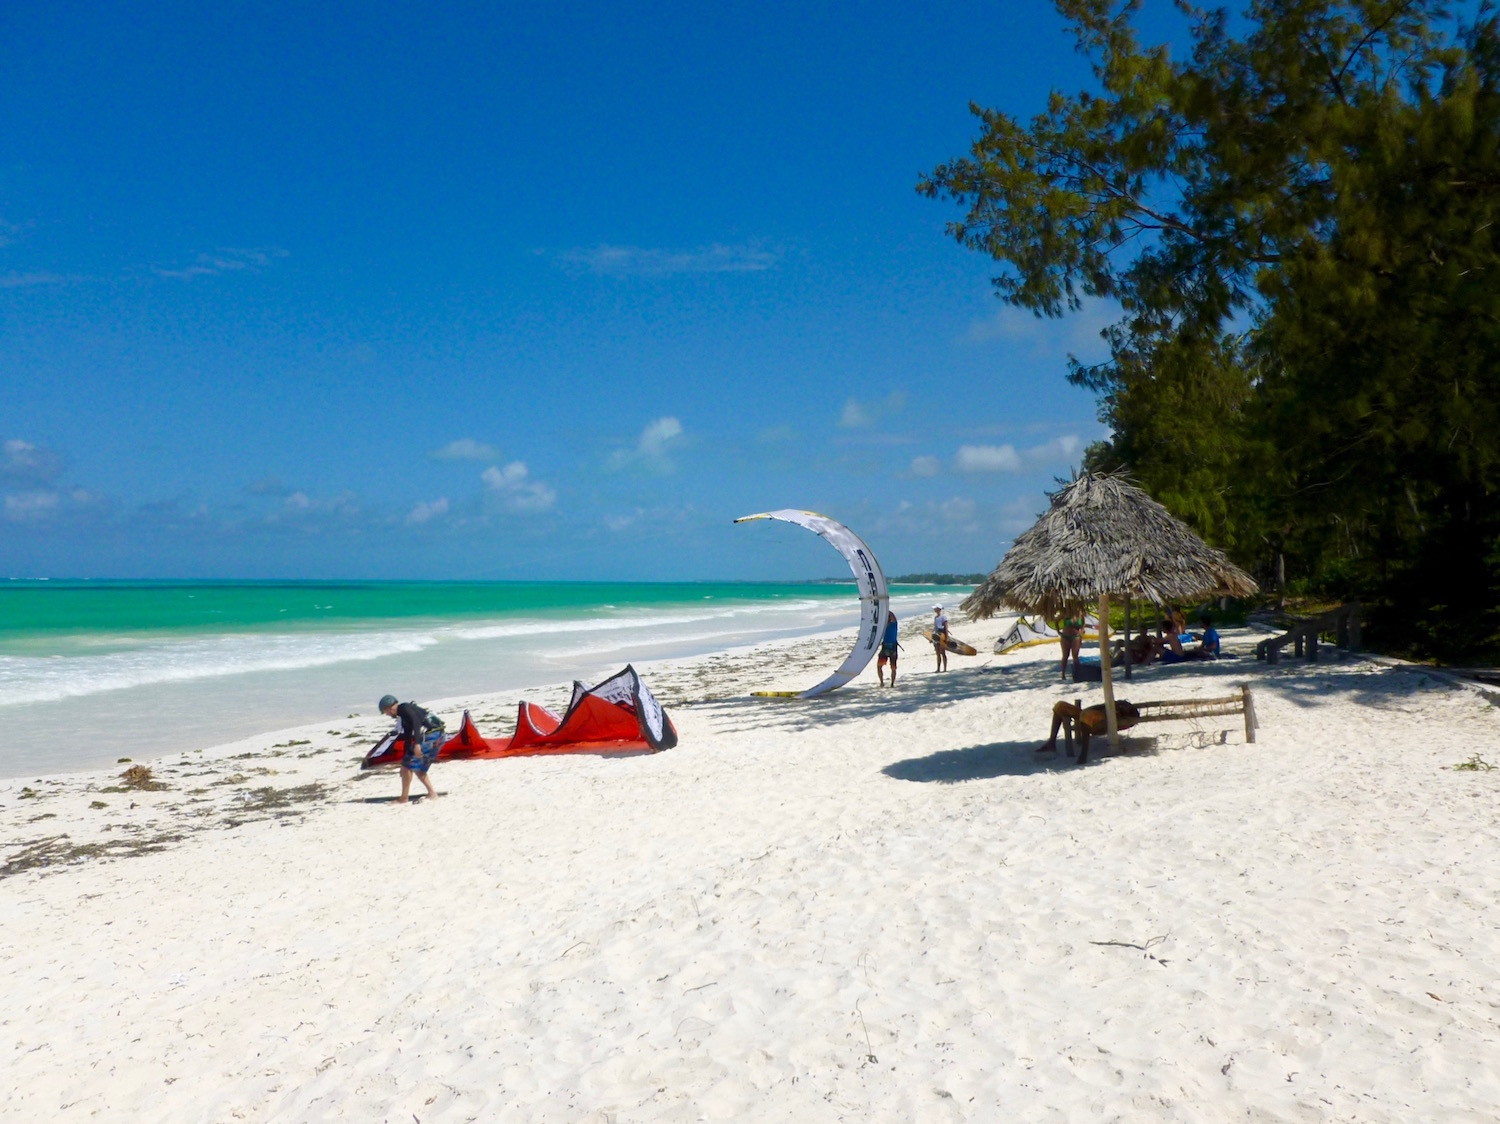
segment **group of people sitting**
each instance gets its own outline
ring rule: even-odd
[[[1196,638],[1186,630],[1186,619],[1180,611],[1173,610],[1160,620],[1159,635],[1154,635],[1149,631],[1143,631],[1130,638],[1130,662],[1139,665],[1156,662],[1170,664],[1193,660],[1214,660],[1220,657],[1220,637],[1209,614],[1205,613],[1198,618],[1202,629]],[[1125,648],[1123,644],[1112,651],[1112,658],[1117,662],[1123,661]]]
[[[1129,644],[1130,662],[1135,665],[1155,663],[1170,664],[1193,660],[1214,660],[1220,657],[1220,637],[1207,612],[1200,616],[1201,631],[1196,637],[1187,631],[1186,618],[1180,610],[1168,610],[1160,620],[1156,636],[1146,629],[1131,637]],[[1076,679],[1082,641],[1087,620],[1081,612],[1064,618],[1057,623],[1062,653],[1061,662],[1062,677],[1066,680],[1069,661],[1074,664]],[[1111,660],[1116,666],[1124,662],[1126,645],[1121,642],[1111,648]]]
[[[1209,614],[1205,612],[1198,617],[1202,629],[1196,637],[1186,631],[1186,617],[1174,608],[1161,617],[1157,636],[1146,630],[1132,636],[1129,643],[1132,664],[1164,663],[1170,664],[1196,660],[1217,660],[1221,654],[1221,640]],[[1089,739],[1106,734],[1106,716],[1103,704],[1084,707],[1062,700],[1054,706],[1049,739],[1036,750],[1041,754],[1055,754],[1058,735],[1064,723],[1071,722],[1079,740],[1077,761],[1080,765],[1088,761]],[[1085,620],[1081,613],[1059,621],[1064,678],[1069,660],[1077,661]],[[1124,731],[1140,722],[1140,712],[1127,700],[1118,700],[1116,704],[1117,729]],[[1123,661],[1126,645],[1122,643],[1111,649],[1111,660],[1117,664]]]

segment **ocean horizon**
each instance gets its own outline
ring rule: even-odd
[[[28,579],[0,583],[0,720],[12,734],[0,750],[0,777],[101,766],[124,756],[152,756],[217,745],[271,730],[357,713],[373,713],[373,701],[386,692],[423,701],[596,679],[628,663],[669,659],[856,625],[859,614],[853,583],[835,579],[795,582],[600,582],[64,580]],[[928,611],[934,597],[956,600],[968,587],[895,585],[891,604],[900,617]]]

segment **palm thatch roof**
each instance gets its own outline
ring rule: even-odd
[[[1051,505],[1034,526],[1017,538],[996,569],[960,606],[970,617],[987,618],[1001,611],[1038,612],[1051,616],[1098,601],[1102,595],[1144,598],[1161,604],[1190,601],[1207,596],[1246,596],[1258,590],[1255,581],[1139,488],[1120,475],[1083,474],[1051,496]]]

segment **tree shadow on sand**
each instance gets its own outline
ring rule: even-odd
[[[1010,741],[934,752],[925,756],[898,761],[884,767],[881,772],[896,780],[926,783],[950,784],[1008,776],[1029,776],[1059,770],[1059,757],[1035,754],[1036,743]],[[1072,767],[1072,761],[1061,756],[1062,765]]]
[[[730,697],[690,705],[714,715],[721,730],[734,731],[773,728],[803,730],[832,726],[849,719],[929,710],[976,698],[992,696],[1009,689],[1041,687],[1055,680],[1057,672],[1034,663],[1008,667],[991,665],[959,669],[940,675],[924,675],[901,679],[900,687],[883,689],[867,682],[813,699]]]
[[[1035,741],[1019,742],[1011,741],[940,751],[922,757],[905,759],[883,767],[882,773],[897,780],[925,783],[951,784],[1009,776],[1022,777],[1073,771],[1079,766],[1060,746],[1057,754],[1037,754]],[[1094,739],[1085,768],[1093,767],[1102,760],[1155,757],[1159,754],[1156,740],[1151,738],[1125,738],[1118,751],[1110,750],[1102,739]]]

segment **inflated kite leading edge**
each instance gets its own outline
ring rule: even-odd
[[[819,513],[796,509],[783,509],[736,518],[735,523],[767,519],[789,522],[813,531],[838,549],[850,566],[859,589],[861,604],[861,625],[853,650],[834,673],[815,686],[797,694],[798,698],[811,698],[834,690],[848,683],[862,671],[878,650],[889,607],[889,593],[885,575],[873,553],[865,542],[841,523]]]

